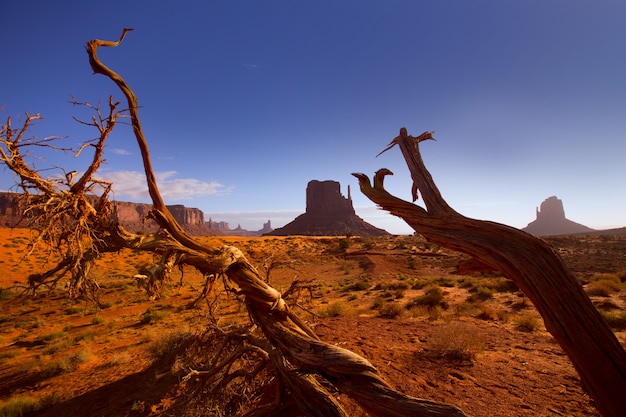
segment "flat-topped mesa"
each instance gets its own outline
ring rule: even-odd
[[[594,231],[595,230],[566,218],[563,206],[563,202],[555,196],[551,196],[542,202],[539,208],[536,209],[536,220],[530,223],[522,230],[537,236],[550,236],[572,234],[582,234]]]
[[[348,198],[344,197],[340,191],[340,186],[339,182],[329,180],[325,181],[312,180],[308,183],[306,191],[306,213],[315,216],[322,216],[327,217],[356,215],[352,203],[349,185],[348,188]]]
[[[388,235],[389,233],[382,229],[378,229],[357,216],[353,207],[349,186],[347,199],[340,193],[340,184],[335,181],[323,181],[313,180],[308,183],[306,191],[306,212],[295,219],[284,227],[276,229],[266,234],[279,236],[294,235],[317,236],[340,236],[349,234],[363,236],[375,236]]]

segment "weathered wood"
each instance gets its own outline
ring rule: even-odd
[[[153,216],[160,226],[167,231],[158,236],[139,238],[119,228],[113,238],[144,248],[151,247],[160,250],[175,250],[185,256],[185,263],[191,263],[206,275],[225,275],[239,287],[239,293],[245,296],[247,309],[253,321],[259,325],[273,348],[270,358],[278,370],[293,396],[301,414],[313,416],[346,416],[345,412],[328,391],[318,382],[318,378],[325,378],[354,399],[372,416],[386,417],[407,416],[465,416],[463,412],[454,406],[411,397],[396,391],[386,382],[371,363],[355,353],[321,341],[301,319],[291,311],[279,292],[266,282],[238,248],[226,246],[218,250],[199,241],[188,235],[175,220],[162,201],[151,166],[147,143],[138,118],[136,97],[123,78],[101,63],[96,54],[99,46],[119,46],[129,29],[125,29],[118,42],[95,40],[88,42],[87,49],[93,71],[107,76],[114,81],[126,96],[135,136],[140,148],[148,182],[148,186],[154,205]],[[270,406],[261,413],[270,412],[274,409]]]
[[[606,322],[594,307],[576,278],[548,243],[523,231],[501,224],[468,218],[456,212],[445,202],[423,162],[418,143],[433,137],[427,132],[417,137],[409,136],[404,128],[386,150],[398,144],[411,173],[415,189],[421,193],[426,209],[391,195],[383,187],[384,176],[392,174],[388,169],[381,169],[375,174],[373,187],[365,174],[353,174],[358,178],[362,192],[380,207],[405,220],[413,229],[431,242],[447,248],[468,254],[500,271],[503,275],[514,281],[535,306],[543,318],[547,329],[555,338],[573,363],[581,378],[584,385],[595,401],[597,407],[604,416],[621,417],[626,416],[626,353]]]

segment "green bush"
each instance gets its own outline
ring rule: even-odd
[[[440,307],[447,308],[447,304],[444,300],[444,294],[442,288],[438,286],[430,286],[425,289],[424,294],[413,299],[406,307],[409,308],[418,306],[422,306],[430,308]]]

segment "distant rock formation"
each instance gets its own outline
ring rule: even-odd
[[[209,221],[205,223],[209,228],[219,231],[223,231],[225,232],[230,230],[230,227],[228,222],[221,221],[217,222],[212,220],[212,218],[209,218]]]
[[[228,222],[222,221],[218,222],[214,221],[210,218],[206,224],[216,235],[227,236],[240,236],[244,237],[261,236],[272,231],[273,231],[270,220],[266,223],[263,224],[263,228],[259,230],[255,231],[251,231],[244,229],[238,224],[237,228],[231,230]]]
[[[537,236],[551,236],[571,234],[585,234],[595,230],[567,219],[565,215],[562,201],[555,196],[551,196],[542,202],[539,208],[536,209],[536,220],[530,223],[522,230]]]
[[[132,232],[143,231],[150,233],[158,230],[159,226],[153,219],[146,219],[153,205],[140,203],[113,201],[113,207],[112,218],[120,223],[123,227]],[[182,205],[169,205],[168,208],[178,223],[189,233],[195,235],[213,235],[218,234],[205,225],[203,212],[196,208],[188,208]],[[19,226],[26,227],[26,224],[18,224],[22,211],[20,201],[21,193],[0,192],[0,227],[12,227]]]
[[[291,235],[328,236],[339,236],[349,234],[363,236],[375,236],[388,235],[389,233],[382,229],[377,228],[357,216],[353,207],[349,187],[347,199],[340,193],[340,184],[335,181],[323,181],[313,180],[308,183],[306,191],[306,212],[283,227],[274,230],[266,235],[284,236]]]
[[[268,219],[267,223],[264,223],[262,229],[258,231],[261,235],[264,234],[272,232],[274,230],[271,225],[271,221],[269,220]]]

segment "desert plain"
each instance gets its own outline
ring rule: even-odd
[[[413,396],[453,404],[472,416],[600,416],[569,360],[546,329],[536,310],[512,282],[461,254],[430,244],[419,236],[345,237],[197,237],[239,247],[260,271],[269,273],[269,283],[283,293],[296,280],[303,283],[303,289],[286,300],[322,340],[347,348],[369,360],[396,389]],[[152,263],[152,254],[127,251],[103,255],[92,272],[98,277],[100,305],[88,300],[70,300],[62,281],[55,288],[39,290],[35,296],[26,286],[27,276],[51,266],[54,260],[41,248],[25,258],[31,230],[2,228],[0,236],[0,416],[227,416],[258,404],[260,393],[252,390],[255,384],[234,378],[216,401],[215,392],[193,383],[192,371],[206,372],[217,347],[210,341],[217,329],[227,329],[246,324],[249,319],[240,299],[229,289],[229,283],[218,280],[207,298],[196,302],[204,287],[205,279],[192,269],[176,270],[159,298],[151,300],[132,278],[141,266]],[[626,345],[626,236],[597,235],[545,237],[574,272],[595,306],[609,323],[622,345]],[[334,392],[351,416],[365,415],[346,396]]]

